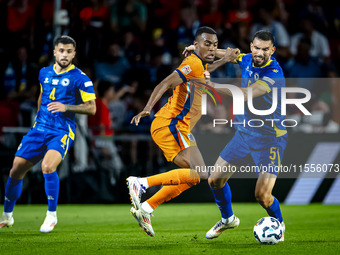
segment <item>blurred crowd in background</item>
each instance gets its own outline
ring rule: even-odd
[[[152,0],[63,0],[61,8],[66,11],[64,19],[68,21],[62,27],[62,33],[73,37],[77,43],[77,53],[74,64],[86,73],[94,82],[97,95],[97,115],[88,119],[79,121],[88,131],[94,145],[99,147],[103,140],[98,141],[95,137],[107,137],[111,141],[113,137],[124,134],[148,135],[154,113],[165,103],[172,92],[168,91],[155,107],[150,117],[142,118],[138,127],[129,124],[132,117],[143,109],[154,87],[181,64],[183,48],[193,43],[196,30],[203,25],[216,29],[219,40],[219,48],[236,47],[244,53],[250,53],[250,43],[255,32],[262,29],[270,30],[275,36],[276,51],[274,56],[283,68],[286,78],[295,78],[287,85],[304,87],[312,92],[312,99],[308,106],[314,117],[303,118],[297,109],[291,108],[289,114],[301,122],[306,124],[302,131],[311,132],[339,132],[340,114],[340,85],[338,77],[340,69],[340,2],[328,0]],[[16,126],[31,127],[35,116],[39,91],[38,75],[40,68],[53,64],[54,0],[0,0],[0,126]],[[139,149],[138,139],[123,143],[117,142],[119,146],[104,151],[107,155],[120,154],[122,161],[116,159],[116,169],[120,165],[134,165],[145,151]],[[231,132],[227,126],[213,129],[210,118],[232,119],[230,98],[224,98],[223,106],[210,107],[209,116],[197,125],[198,132]],[[241,71],[238,65],[227,64],[212,74],[212,78],[228,80],[240,77]],[[150,140],[145,142],[151,152],[148,157],[157,158],[156,162],[164,162],[163,156]],[[128,155],[125,159],[122,151],[127,148]],[[316,80],[315,78],[334,78]]]

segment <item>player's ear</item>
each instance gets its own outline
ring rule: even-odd
[[[198,44],[198,41],[195,40],[194,43],[195,48],[197,48]]]
[[[272,48],[272,51],[271,55],[273,55],[276,49],[276,47],[274,45]]]

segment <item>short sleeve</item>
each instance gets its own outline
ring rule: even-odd
[[[44,68],[40,69],[38,77],[38,79],[40,86],[40,91],[42,94],[43,90],[43,85],[42,87],[43,81],[43,74],[42,73]]]
[[[255,82],[265,87],[268,94],[271,91],[273,87],[281,87],[284,80],[284,76],[281,68],[271,68],[261,72],[259,79]]]
[[[175,71],[176,72],[177,72],[184,82],[186,82],[194,78],[200,78],[202,68],[202,64],[196,61],[191,60],[190,58],[186,58],[181,64]]]
[[[96,99],[95,92],[93,87],[93,83],[88,77],[85,73],[81,73],[77,81],[77,86],[79,90],[79,93],[83,102],[87,102]]]
[[[247,54],[239,54],[237,57],[236,61],[237,61],[241,68],[244,68],[245,67],[244,56]]]

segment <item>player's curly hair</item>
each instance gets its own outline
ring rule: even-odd
[[[252,42],[256,38],[257,38],[264,41],[268,41],[270,40],[274,46],[275,38],[274,36],[270,31],[266,30],[260,30],[258,31],[254,34]]]
[[[76,48],[76,44],[75,40],[71,37],[66,35],[63,35],[55,39],[54,43],[54,47],[58,45],[59,43],[64,44],[71,44],[75,47],[73,48]]]

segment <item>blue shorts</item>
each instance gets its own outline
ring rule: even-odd
[[[257,167],[257,175],[261,171],[265,171],[277,175],[280,169],[281,163],[283,156],[288,140],[288,135],[286,134],[280,137],[265,138],[255,137],[239,131],[237,131],[232,139],[222,151],[220,155],[224,160],[233,165],[238,166],[246,166],[253,162],[254,162]]]
[[[29,132],[23,138],[19,146],[15,155],[16,156],[24,158],[28,160],[34,164],[38,163],[44,156],[48,150],[54,150],[58,151],[61,155],[63,159],[66,155],[69,149],[73,147],[73,143],[72,134],[64,130],[58,130],[47,128],[46,126],[42,126],[36,123],[35,126],[29,130]]]

